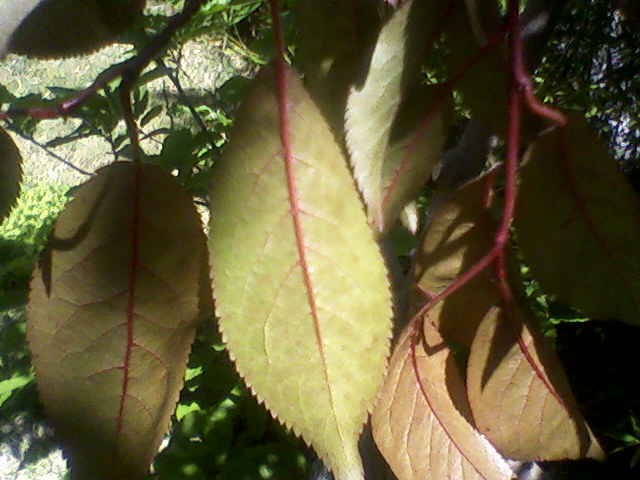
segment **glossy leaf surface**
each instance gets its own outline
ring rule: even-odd
[[[520,191],[515,223],[519,236],[519,244],[535,278],[539,280],[544,289],[555,294],[591,318],[618,319],[640,326],[640,277],[637,272],[640,261],[640,219],[637,196],[621,173],[612,157],[585,120],[574,115],[565,129],[556,129],[543,133],[526,153],[521,172]]]
[[[8,38],[8,50],[14,53],[43,58],[62,57],[88,53],[114,41],[119,34],[132,26],[141,14],[144,0],[42,0],[34,2],[33,0],[2,0],[8,6],[2,5],[2,13],[7,15],[7,20],[14,30],[5,26],[0,32],[6,37],[0,37],[0,44]]]
[[[230,143],[213,176],[210,249],[216,307],[223,335],[240,374],[274,415],[310,443],[340,480],[362,479],[362,469],[356,445],[360,430],[383,377],[388,349],[391,313],[389,288],[385,268],[369,228],[346,163],[331,130],[293,70],[286,66],[281,72],[269,65],[259,74],[238,112],[237,121]]]
[[[27,336],[33,357],[39,394],[58,438],[69,457],[74,479],[140,478],[144,476],[166,430],[181,387],[190,348],[200,316],[198,292],[201,284],[206,245],[199,218],[190,199],[173,178],[155,166],[142,165],[138,171],[131,163],[117,163],[100,170],[96,176],[77,190],[72,200],[57,220],[52,236],[33,278],[29,309]]]
[[[439,480],[447,478],[463,480],[477,479],[496,480],[513,478],[511,470],[504,460],[487,440],[475,430],[468,420],[471,416],[465,396],[465,387],[450,350],[433,327],[426,328],[424,341],[418,342],[415,349],[421,387],[418,382],[411,358],[411,340],[412,326],[404,333],[395,349],[380,397],[372,415],[372,427],[376,444],[399,480]]]
[[[602,451],[590,432],[578,410],[563,369],[555,353],[544,337],[533,329],[522,308],[513,305],[514,318],[509,319],[504,308],[497,307],[490,310],[481,323],[471,348],[467,371],[468,397],[478,429],[507,457],[523,461],[574,459],[590,456],[600,459]]]
[[[18,196],[20,191],[20,184],[22,177],[22,159],[19,151],[12,139],[3,129],[0,129],[0,223],[8,215]]]

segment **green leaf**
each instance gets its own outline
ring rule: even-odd
[[[22,159],[19,151],[12,139],[4,130],[0,128],[0,224],[9,213],[17,200],[20,190],[20,185],[22,178]]]
[[[172,177],[155,166],[117,163],[100,170],[95,177],[75,191],[74,198],[58,218],[48,245],[33,278],[30,298],[27,335],[36,373],[36,384],[49,419],[70,461],[76,479],[139,478],[145,474],[167,428],[183,381],[188,355],[201,314],[202,269],[206,253],[206,244],[198,216],[190,199]]]
[[[210,197],[211,215],[210,251],[217,312],[229,352],[243,378],[276,418],[299,434],[314,448],[340,480],[363,479],[357,439],[384,374],[391,327],[390,292],[384,264],[366,219],[343,155],[330,129],[294,71],[285,66],[279,73],[269,65],[258,75],[240,108],[231,140],[214,173]]]
[[[578,409],[566,376],[557,356],[545,338],[536,329],[526,307],[511,304],[508,308],[498,307],[492,308],[481,322],[471,348],[467,371],[468,397],[478,429],[507,457],[522,461],[576,459],[586,457],[602,459],[604,455],[598,443],[592,435]]]
[[[459,6],[444,27],[444,47],[448,50],[447,61],[452,78],[465,70],[453,87],[460,92],[465,106],[492,132],[504,133],[507,122],[507,94],[509,90],[509,63],[505,48],[500,43],[482,54],[481,50],[498,32],[501,24],[501,20],[497,10],[498,2],[492,1],[486,2],[466,1],[467,8]]]
[[[352,87],[348,99],[345,121],[346,129],[346,142],[357,183],[368,209],[370,221],[382,230],[388,226],[383,226],[385,189],[388,179],[385,175],[387,154],[391,142],[392,158],[394,149],[392,136],[395,120],[403,100],[408,97],[408,91],[419,81],[420,65],[420,52],[440,12],[445,7],[434,2],[415,2],[409,1],[396,11],[389,21],[383,26],[377,39],[366,79],[362,86]],[[433,133],[441,131],[436,122],[428,122],[429,132],[424,138],[430,140]],[[432,148],[437,151],[443,140],[437,137]],[[429,174],[420,172],[419,181]],[[400,132],[405,127],[400,119]],[[429,170],[429,161],[422,171]],[[423,114],[427,113],[429,107],[425,107]],[[400,162],[392,159],[391,164]],[[404,150],[396,146],[395,150]],[[411,123],[415,126],[415,119]]]
[[[338,139],[342,139],[344,135],[344,118],[348,92],[351,87],[362,82],[363,65],[367,64],[381,24],[381,20],[376,4],[368,0],[355,0],[346,2],[342,0],[301,0],[296,3],[296,14],[299,48],[295,58],[305,74],[305,84],[311,95],[326,118]]]
[[[505,460],[485,438],[476,431],[470,422],[471,414],[465,395],[465,384],[456,367],[453,355],[434,327],[425,328],[425,336],[415,344],[415,371],[412,358],[412,336],[414,329],[411,324],[403,334],[395,348],[380,396],[372,415],[372,428],[375,441],[382,454],[399,480],[439,480],[443,479],[478,480],[504,480],[513,478],[512,472]]]
[[[638,212],[638,199],[608,151],[584,119],[572,115],[567,128],[556,128],[545,133],[527,150],[521,170],[520,186],[515,222],[520,246],[533,275],[540,283],[544,290],[554,294],[589,317],[600,319],[618,319],[640,326],[640,277],[637,272],[640,261],[640,216]]]
[[[390,134],[389,142],[385,154],[382,176],[382,195],[380,208],[382,216],[374,220],[380,231],[387,231],[399,217],[407,204],[415,199],[428,179],[434,166],[440,159],[447,133],[452,103],[450,95],[444,92],[440,86],[428,85],[420,85],[408,93],[406,98],[400,106]]]
[[[114,41],[117,36],[132,26],[140,17],[145,0],[2,0],[9,5],[3,5],[3,24],[0,30],[0,54],[6,49],[11,52],[41,58],[63,57],[89,53]]]
[[[11,396],[15,391],[23,387],[29,383],[33,380],[33,373],[28,375],[23,375],[14,377],[6,380],[0,381],[0,408]]]

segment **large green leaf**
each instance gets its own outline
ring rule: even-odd
[[[478,429],[507,457],[522,461],[575,459],[585,457],[602,458],[603,452],[591,433],[580,413],[559,360],[547,340],[535,328],[525,306],[510,305],[512,318],[505,307],[495,307],[488,312],[479,327],[470,352],[467,373],[468,397]]]
[[[358,435],[383,377],[391,328],[390,294],[384,263],[374,241],[343,155],[325,119],[306,92],[296,72],[287,67],[280,71],[269,65],[258,75],[239,110],[232,138],[213,175],[210,250],[216,306],[222,332],[240,375],[275,416],[311,444],[340,480],[362,479],[362,468],[357,447]]]
[[[22,177],[22,159],[19,151],[12,139],[3,129],[0,129],[0,223],[10,212],[20,192],[20,185]]]
[[[305,74],[305,85],[332,127],[338,139],[342,139],[344,132],[344,118],[348,92],[351,87],[361,83],[365,65],[368,61],[381,21],[376,3],[369,0],[354,0],[350,1],[338,0],[299,0],[296,4],[296,18],[298,30],[298,50],[295,58]]]
[[[391,185],[388,173],[405,162],[413,166],[407,168],[411,171],[418,160],[424,160],[426,165],[420,167],[417,177],[421,182],[426,178],[433,162],[433,153],[442,147],[442,126],[436,117],[422,124],[415,121],[415,111],[408,114],[412,128],[407,131],[404,119],[400,118],[399,130],[403,132],[401,146],[393,145],[399,138],[391,138],[395,121],[403,100],[407,99],[409,91],[419,80],[421,54],[429,35],[435,28],[436,20],[446,6],[437,2],[419,2],[408,1],[399,8],[380,31],[373,53],[366,80],[361,87],[352,88],[348,98],[345,121],[346,129],[346,142],[357,183],[367,206],[370,220],[381,230],[386,229],[384,208],[386,189]],[[422,113],[423,119],[434,105],[435,99],[427,95],[418,105],[425,107]],[[418,148],[415,154],[406,147],[415,141]],[[384,167],[391,148],[391,167]],[[411,199],[400,193],[400,204]],[[393,208],[396,218],[401,208]],[[407,136],[417,125],[419,130]],[[438,117],[437,109],[431,115]],[[432,100],[429,105],[425,105],[426,100]]]
[[[6,47],[11,52],[37,57],[47,58],[68,56],[88,53],[114,41],[119,34],[131,27],[140,16],[145,0],[3,0],[2,11],[2,26],[0,30],[0,55]]]
[[[140,478],[145,474],[167,428],[182,384],[188,355],[201,314],[199,306],[206,252],[206,245],[199,218],[190,199],[173,178],[154,165],[137,167],[130,163],[117,163],[100,170],[96,176],[77,190],[75,196],[57,220],[52,236],[33,278],[30,298],[27,335],[36,372],[36,383],[48,417],[70,461],[75,479]]]
[[[380,397],[372,414],[372,425],[374,438],[378,447],[399,480],[439,480],[443,479],[472,480],[497,480],[513,478],[512,472],[505,461],[495,449],[469,422],[471,415],[465,396],[465,387],[450,350],[435,328],[429,326],[425,330],[425,335],[415,346],[415,359],[418,375],[414,369],[411,346],[413,326],[408,326],[395,349]]]
[[[566,128],[557,128],[545,133],[527,150],[521,172],[520,187],[515,222],[520,246],[535,278],[539,280],[544,289],[557,295],[592,318],[621,320],[640,326],[640,276],[637,269],[640,264],[640,217],[637,198],[608,151],[584,119],[573,116]]]

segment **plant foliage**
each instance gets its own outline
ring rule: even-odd
[[[69,462],[72,479],[139,479],[150,473],[160,478],[299,478],[307,468],[292,436],[277,428],[274,418],[310,446],[338,480],[396,479],[515,479],[514,462],[603,459],[604,451],[586,420],[559,357],[536,320],[559,301],[575,317],[616,320],[637,326],[640,310],[638,199],[608,150],[580,114],[564,114],[536,97],[525,54],[534,41],[524,23],[531,10],[548,8],[544,2],[527,1],[521,17],[520,2],[332,1],[184,1],[175,17],[140,17],[145,2],[83,2],[80,16],[76,0],[13,1],[0,8],[7,19],[0,31],[1,50],[45,58],[85,54],[124,35],[134,45],[131,58],[104,71],[91,86],[81,90],[50,89],[55,99],[18,98],[4,91],[6,128],[28,138],[38,120],[71,115],[82,121],[71,137],[96,134],[108,140],[116,160],[78,187],[57,220],[31,278],[26,332],[40,401]],[[150,103],[146,84],[164,75],[181,91],[180,81],[164,60],[175,44],[220,26],[251,42],[249,57],[263,65],[252,80],[234,78],[218,91],[215,106],[185,102],[198,127],[143,131],[164,108]],[[0,221],[8,214],[19,194],[21,157],[9,134],[0,131]],[[0,384],[0,406],[17,398],[32,382],[32,372],[17,369]],[[370,415],[372,437],[387,466],[372,471],[360,440]],[[437,181],[439,167],[482,172],[455,184]],[[485,128],[480,136],[465,131],[459,142],[463,113]],[[206,230],[202,226],[193,197],[211,210]],[[149,153],[143,139],[160,137],[161,150]],[[156,456],[173,414],[169,446]],[[400,224],[412,215],[418,219],[408,230]]]

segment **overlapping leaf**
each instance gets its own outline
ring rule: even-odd
[[[292,69],[284,66],[282,72],[269,65],[259,74],[239,110],[232,139],[213,176],[210,249],[216,305],[222,331],[240,374],[275,416],[310,443],[340,480],[362,479],[362,468],[357,447],[358,435],[384,374],[390,331],[390,293],[384,265],[367,223],[347,166],[331,130]]]
[[[305,74],[305,85],[340,141],[344,134],[344,118],[348,92],[351,87],[361,83],[365,65],[368,61],[381,21],[376,3],[369,0],[355,0],[346,2],[342,0],[301,0],[296,3],[296,17],[298,28],[298,50],[295,56]]]
[[[523,461],[575,459],[587,456],[601,458],[603,454],[597,442],[592,436],[578,410],[563,369],[553,350],[525,317],[527,311],[517,305],[511,305],[513,318],[509,318],[506,309],[497,307],[490,310],[480,324],[470,352],[467,371],[468,397],[478,429],[507,457]]]
[[[454,14],[445,27],[444,47],[449,51],[447,59],[451,77],[465,72],[456,82],[454,86],[461,94],[465,106],[489,129],[496,132],[503,132],[506,127],[507,109],[507,96],[509,81],[509,68],[505,49],[501,46],[496,46],[483,52],[483,47],[497,35],[500,22],[498,11],[498,1],[483,2],[471,1],[466,3],[466,8],[459,4]]]
[[[520,191],[515,223],[519,236],[519,243],[533,273],[545,290],[556,294],[591,318],[618,319],[640,326],[640,277],[637,272],[640,261],[640,220],[637,197],[622,175],[608,151],[584,120],[574,115],[567,127],[546,132],[527,150],[521,172]]]
[[[20,184],[22,177],[22,159],[19,150],[9,135],[2,129],[0,129],[0,223],[8,215],[16,200],[20,191]]]
[[[399,216],[407,203],[415,199],[426,182],[434,166],[439,160],[446,139],[451,107],[451,98],[440,86],[430,85],[420,85],[410,91],[398,110],[391,132],[384,159],[382,176],[381,217],[376,220],[379,230],[387,230]]]
[[[404,132],[400,145],[394,145],[396,139],[391,138],[395,120],[403,100],[408,99],[408,93],[418,80],[420,57],[428,37],[446,5],[435,2],[416,2],[408,1],[394,13],[393,17],[382,27],[375,46],[366,79],[362,87],[352,88],[347,102],[346,123],[346,141],[356,180],[368,208],[370,220],[381,230],[385,230],[401,211],[404,203],[413,199],[404,192],[407,187],[397,180],[390,180],[387,173],[401,170],[403,174],[418,174],[408,183],[423,182],[432,167],[434,154],[441,148],[443,141],[443,127],[441,123],[439,105],[434,101],[421,112],[423,117],[430,116],[432,120],[416,124],[416,113],[412,112],[408,114],[411,126],[419,129],[410,134],[404,119],[400,118],[398,129]],[[393,218],[386,213],[384,205],[386,196],[393,196]],[[389,160],[391,167],[384,166]],[[399,193],[394,192],[397,184]],[[424,102],[420,100],[419,105],[424,106]],[[411,187],[409,193],[415,193]]]
[[[12,52],[31,56],[48,58],[69,56],[88,53],[114,41],[118,35],[133,25],[140,15],[145,0],[4,0],[0,10],[2,27],[0,27],[0,54],[6,49]]]
[[[37,386],[50,421],[69,458],[75,479],[139,478],[144,476],[166,430],[180,390],[190,348],[200,316],[199,304],[207,304],[200,297],[206,246],[199,219],[191,201],[174,179],[155,166],[143,165],[138,169],[129,163],[117,163],[99,171],[96,177],[80,187],[58,220],[47,248],[32,281],[27,334],[36,371]]]
[[[451,194],[449,198],[441,198],[441,203],[434,209],[424,234],[416,260],[416,279],[419,289],[431,295],[437,295],[480,260],[492,247],[496,229],[496,223],[490,210],[487,194],[489,190],[488,177],[484,176],[467,184]],[[499,295],[488,270],[481,273],[461,289],[444,300],[435,304],[428,313],[429,321],[436,322],[442,335],[468,349],[471,345],[478,325],[489,309],[499,301]]]
[[[473,428],[467,420],[471,415],[466,401],[464,383],[458,371],[450,350],[433,326],[426,328],[424,341],[417,342],[415,349],[416,362],[419,373],[419,384],[411,359],[412,325],[404,333],[395,349],[380,397],[372,415],[372,427],[376,444],[399,480],[439,480],[447,478],[462,480],[478,479],[496,480],[513,478],[509,466],[489,442]]]

